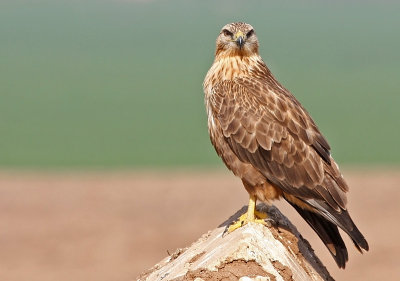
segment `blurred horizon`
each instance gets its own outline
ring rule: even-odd
[[[336,280],[395,280],[399,273],[397,258],[400,248],[397,216],[399,212],[400,152],[397,148],[400,137],[400,15],[400,1],[327,1],[305,0],[295,1],[129,0],[0,0],[0,227],[2,231],[0,242],[0,279],[10,281],[35,279],[43,281],[84,280],[130,280],[171,253],[188,245],[223,222],[249,200],[240,180],[229,172],[217,155],[209,140],[202,82],[213,61],[216,38],[222,26],[230,22],[243,21],[253,24],[260,42],[260,54],[276,78],[295,95],[310,114],[332,147],[332,153],[350,187],[347,210],[372,247],[364,256],[351,248],[352,240],[346,235],[342,238],[349,247],[349,262],[345,270],[339,269],[321,240],[295,210],[285,202],[274,202],[309,242]],[[390,229],[382,240],[382,230]]]
[[[118,168],[223,166],[209,140],[203,98],[202,83],[205,75],[212,63],[216,36],[223,25],[235,21],[244,21],[253,25],[259,38],[261,55],[278,80],[295,95],[311,115],[331,145],[333,156],[340,165],[400,165],[400,150],[396,149],[400,134],[400,79],[400,18],[398,14],[400,3],[371,1],[330,2],[308,1],[293,2],[285,1],[200,1],[88,1],[33,1],[23,0],[0,2],[0,73],[0,168],[5,169],[45,169]]]

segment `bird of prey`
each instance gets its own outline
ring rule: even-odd
[[[215,59],[204,80],[205,101],[208,117],[208,125],[211,142],[227,167],[240,178],[250,197],[248,210],[236,224],[230,226],[229,232],[248,222],[263,222],[264,215],[255,210],[257,200],[268,202],[275,199],[283,198],[294,207],[318,235],[328,249],[340,268],[344,268],[348,258],[348,252],[339,232],[338,227],[349,235],[357,249],[362,253],[362,249],[368,251],[369,245],[348,214],[346,192],[350,190],[330,153],[330,146],[308,113],[296,98],[276,80],[258,53],[259,43],[253,27],[247,23],[238,22],[225,25],[217,37]]]

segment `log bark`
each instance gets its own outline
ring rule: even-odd
[[[180,281],[193,280],[197,281],[216,280],[236,280],[245,281],[256,280],[260,281],[265,280],[281,281],[286,280],[302,281],[311,280],[333,280],[329,273],[314,253],[310,245],[299,233],[286,217],[282,215],[276,207],[259,204],[256,209],[268,213],[267,226],[255,223],[250,223],[230,233],[224,233],[227,227],[241,215],[245,212],[247,207],[245,206],[217,228],[205,234],[188,248],[180,249],[141,275],[137,280],[144,281]]]

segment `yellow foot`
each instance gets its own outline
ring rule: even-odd
[[[267,224],[264,219],[268,218],[267,217],[267,214],[262,212],[256,211],[254,211],[254,218],[252,219],[248,219],[248,214],[247,212],[240,216],[238,220],[232,224],[231,224],[227,230],[228,233],[232,232],[237,229],[241,227],[250,222],[258,223],[260,224],[267,225]]]

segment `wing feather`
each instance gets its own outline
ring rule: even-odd
[[[248,79],[239,78],[233,81],[227,80],[218,83],[214,88],[214,95],[210,96],[214,115],[219,122],[225,139],[238,158],[242,161],[251,164],[269,180],[281,188],[285,193],[325,201],[334,210],[346,209],[346,192],[348,188],[341,176],[329,152],[330,147],[308,114],[294,97],[290,93],[286,92],[279,95],[257,82],[253,83]]]

